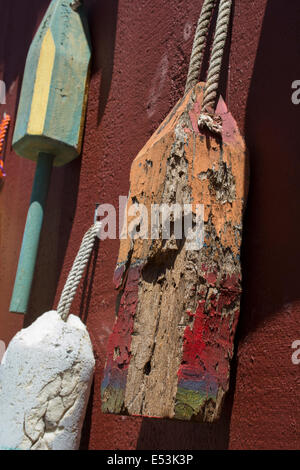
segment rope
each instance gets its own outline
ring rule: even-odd
[[[61,318],[65,321],[67,321],[72,303],[76,293],[77,288],[81,280],[81,278],[88,262],[92,251],[94,246],[96,236],[98,235],[101,227],[101,222],[96,222],[87,232],[84,237],[81,244],[80,248],[73,265],[68,277],[60,299],[57,311]]]
[[[76,11],[83,5],[83,0],[75,0],[71,2],[70,5],[73,10]]]
[[[11,118],[8,114],[5,113],[0,125],[0,187],[2,184],[2,180],[5,178],[6,174],[4,168],[4,156],[2,157],[1,155],[5,146],[5,141],[10,122]]]
[[[1,122],[0,127],[0,155],[2,152],[4,147],[5,141],[6,136],[11,119],[10,115],[6,114],[5,114]]]
[[[194,86],[197,84],[202,62],[205,44],[210,22],[212,15],[213,10],[215,6],[217,0],[204,0],[200,16],[198,22],[194,39],[192,52],[189,67],[185,90],[185,94]]]
[[[222,133],[222,127],[214,115],[215,108],[221,69],[225,46],[228,32],[231,10],[232,4],[232,0],[220,0],[218,16],[216,28],[216,32],[213,45],[211,58],[208,73],[206,85],[204,94],[202,112],[199,119],[199,124],[200,128],[206,127],[214,133],[221,135]]]

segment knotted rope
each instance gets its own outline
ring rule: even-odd
[[[220,117],[215,116],[216,99],[219,86],[220,75],[222,63],[228,31],[232,4],[232,0],[220,0],[216,30],[208,73],[204,94],[202,111],[198,123],[200,128],[207,128],[212,132],[221,136],[222,134],[222,126]]]
[[[61,318],[65,321],[67,321],[72,303],[76,293],[77,288],[80,283],[83,274],[90,257],[92,251],[95,243],[95,238],[99,233],[101,226],[101,222],[96,222],[86,233],[82,241],[81,245],[70,272],[63,290],[58,306],[57,311]]]
[[[194,39],[192,52],[190,61],[188,74],[186,83],[185,92],[186,93],[194,86],[197,84],[199,76],[202,63],[204,50],[206,42],[206,39],[211,19],[213,10],[216,4],[217,0],[205,0],[203,4],[200,16],[198,22]]]

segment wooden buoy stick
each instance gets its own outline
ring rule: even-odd
[[[87,98],[91,52],[87,20],[84,8],[80,3],[72,6],[64,0],[52,0],[30,47],[26,62],[13,140],[13,148],[19,156],[38,162],[30,207],[28,214],[17,274],[10,309],[14,313],[26,313],[33,277],[52,166],[61,167],[80,155],[81,150]]]
[[[31,198],[29,210],[28,211],[26,224],[24,232],[22,245],[10,308],[10,312],[25,314],[27,310],[35,268],[38,250],[40,237],[43,221],[47,196],[51,177],[53,161],[54,157],[51,155],[40,153],[38,159]]]

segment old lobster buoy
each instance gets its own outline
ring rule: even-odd
[[[43,20],[32,42],[27,58],[13,140],[13,149],[21,156],[36,161],[37,166],[15,282],[10,308],[11,312],[26,314],[32,284],[48,189],[53,166],[63,166],[80,155],[86,106],[91,52],[87,22],[83,6],[71,7],[70,3],[63,0],[52,0]]]
[[[242,219],[247,193],[247,164],[245,143],[233,118],[221,97],[217,100],[218,83],[231,10],[231,1],[220,0],[213,49],[206,83],[197,83],[209,23],[216,1],[205,0],[196,33],[185,95],[177,104],[132,163],[127,211],[128,227],[138,211],[137,206],[146,207],[148,216],[155,207],[191,207],[193,225],[189,232],[177,237],[175,228],[177,223],[179,232],[183,214],[176,210],[171,217],[170,237],[164,236],[164,221],[162,217],[156,219],[156,237],[149,235],[151,228],[147,221],[148,236],[140,236],[142,223],[132,237],[130,230],[121,242],[114,282],[118,290],[117,316],[112,334],[109,340],[107,358],[102,385],[102,412],[184,420],[196,420],[212,422],[220,416],[223,400],[229,386],[230,364],[233,354],[233,343],[240,311],[241,281],[240,251],[242,236]]]

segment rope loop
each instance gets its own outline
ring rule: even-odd
[[[204,0],[197,26],[194,39],[192,51],[189,67],[185,90],[185,94],[192,88],[197,84],[202,64],[204,50],[208,31],[212,16],[213,11],[216,4],[218,0]]]
[[[214,134],[222,137],[222,120],[220,116],[216,116],[215,111],[220,79],[220,75],[227,37],[232,6],[232,0],[220,0],[215,34],[204,93],[201,115],[198,122],[200,129],[207,129]],[[202,8],[195,35],[185,92],[186,93],[194,86],[196,85],[200,71],[207,34],[216,1],[212,0],[205,0]]]
[[[72,303],[76,293],[78,287],[94,246],[95,239],[99,234],[101,227],[101,222],[96,222],[86,233],[83,238],[81,245],[70,272],[63,290],[59,303],[57,310],[60,317],[65,321],[67,321]]]
[[[228,31],[229,24],[232,4],[232,0],[220,0],[218,16],[216,27],[216,31],[214,40],[207,78],[203,102],[203,111],[207,112],[211,108],[215,110],[217,94],[219,86],[220,75]]]

